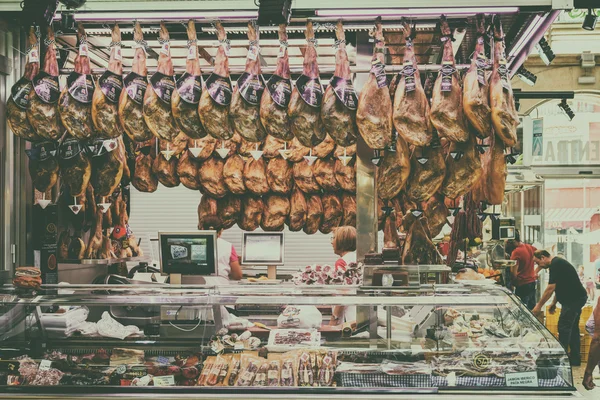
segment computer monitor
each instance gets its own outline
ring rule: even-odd
[[[242,264],[251,265],[262,265],[275,266],[284,265],[284,232],[267,232],[263,233],[249,232],[244,232],[242,246]]]
[[[206,276],[215,275],[217,267],[217,235],[216,231],[197,231],[193,232],[159,232],[159,245],[161,273],[166,274],[178,274],[185,275]]]

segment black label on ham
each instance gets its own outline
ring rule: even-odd
[[[477,75],[478,81],[480,85],[484,86],[487,84],[485,76],[485,72],[488,68],[488,61],[484,54],[478,54],[476,61]]]
[[[85,144],[80,142],[77,139],[71,138],[66,140],[60,145],[59,152],[59,157],[64,160],[72,159],[78,155],[82,152],[86,152]]]
[[[244,72],[240,77],[237,82],[237,86],[239,90],[241,95],[246,101],[252,105],[258,105],[265,87],[262,76],[248,73],[249,72]]]
[[[170,104],[171,100],[172,93],[175,88],[175,82],[173,77],[159,72],[156,72],[150,79],[151,86],[159,98],[164,102]]]
[[[510,88],[510,84],[508,76],[508,70],[507,65],[505,60],[501,60],[499,64],[498,71],[498,72],[500,76],[502,85],[504,90],[508,91]]]
[[[410,92],[415,91],[416,87],[415,76],[416,70],[412,64],[411,63],[409,64],[405,64],[403,68],[400,73],[400,75],[404,76],[405,80],[405,91],[406,93]]]
[[[117,139],[102,139],[100,138],[88,143],[87,148],[88,148],[88,152],[92,157],[96,157],[101,156],[116,149],[118,145]]]
[[[33,84],[34,90],[41,101],[48,104],[56,103],[60,96],[60,91],[59,80],[57,76],[53,76],[43,71],[41,71],[33,80]]]
[[[322,103],[323,93],[323,89],[319,79],[317,78],[310,78],[305,75],[300,75],[296,82],[296,86],[300,94],[302,99],[310,106],[315,107],[320,107]]]
[[[107,70],[99,79],[98,82],[101,90],[109,102],[113,103],[118,102],[123,88],[123,81],[122,76],[111,71]]]
[[[345,107],[351,110],[357,110],[358,98],[356,92],[354,88],[351,80],[342,78],[334,75],[330,82],[335,93],[337,97],[340,101]]]
[[[214,73],[212,73],[206,80],[206,87],[212,99],[218,104],[224,106],[230,105],[232,97],[233,90],[232,89],[231,79],[228,77],[223,77]]]
[[[148,85],[146,76],[140,75],[134,72],[130,72],[124,79],[124,87],[129,97],[137,104],[142,105],[146,90]]]
[[[452,77],[456,70],[454,66],[450,63],[444,63],[441,68],[440,72],[442,76],[441,89],[442,92],[450,92],[452,89]]]
[[[92,103],[93,98],[93,94],[95,86],[92,74],[81,74],[74,71],[67,78],[67,85],[68,91],[73,98],[79,102],[86,104]]]
[[[377,84],[379,88],[383,88],[388,86],[387,77],[385,71],[385,64],[382,63],[378,61],[374,61],[372,65],[370,72],[374,74],[377,80]]]
[[[22,109],[26,109],[29,104],[29,94],[32,88],[32,82],[23,76],[21,79],[14,84],[11,90],[11,96],[13,100],[18,107]]]
[[[292,89],[291,79],[286,79],[278,75],[273,74],[266,83],[266,87],[269,92],[271,97],[276,104],[282,107],[287,107],[290,101]]]
[[[176,87],[179,95],[181,99],[188,103],[193,104],[198,104],[200,100],[202,92],[202,78],[199,74],[198,76],[192,75],[187,72],[185,72],[176,83]]]
[[[41,142],[43,143],[34,144],[30,149],[26,149],[25,152],[29,159],[39,161],[44,161],[52,157],[55,157],[57,153],[57,144],[54,142]]]

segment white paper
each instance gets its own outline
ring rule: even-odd
[[[538,387],[537,371],[531,371],[529,372],[507,373],[506,376],[506,387]]]
[[[42,360],[39,367],[39,370],[44,371],[49,370],[51,367],[52,362],[49,360]]]
[[[259,261],[267,263],[270,261],[275,262],[281,262],[281,240],[279,235],[261,235],[259,236],[249,235],[246,236],[245,249],[245,261],[248,262]]]
[[[170,54],[170,43],[168,42],[164,42],[166,43],[163,43],[161,48],[160,53],[169,56]]]
[[[154,384],[154,386],[160,387],[169,386],[175,386],[175,380],[173,375],[169,375],[165,376],[156,376],[153,378]]]
[[[89,53],[88,44],[86,43],[81,43],[79,47],[79,55],[82,56],[88,57]]]

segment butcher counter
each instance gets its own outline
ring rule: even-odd
[[[521,399],[540,392],[559,395],[574,394],[572,374],[566,354],[558,342],[509,291],[500,287],[471,287],[459,285],[422,286],[414,289],[365,289],[349,286],[232,285],[227,287],[70,285],[44,287],[38,292],[18,292],[8,285],[0,289],[0,396],[6,398],[29,397],[43,394],[43,398],[102,397],[114,395],[132,398],[159,395],[163,398],[235,397],[244,385],[244,393],[264,397],[360,394],[372,398],[390,394],[411,396],[461,392],[473,395],[493,389],[497,393],[519,393]],[[339,326],[331,325],[327,312],[333,305],[356,309],[356,321]]]

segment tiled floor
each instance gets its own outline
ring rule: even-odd
[[[595,377],[597,378],[595,382],[597,386],[594,390],[588,391],[582,386],[582,382],[583,376],[585,369],[585,365],[580,367],[573,367],[573,377],[577,388],[580,394],[586,399],[592,399],[596,400],[600,399],[600,372],[596,369]]]

